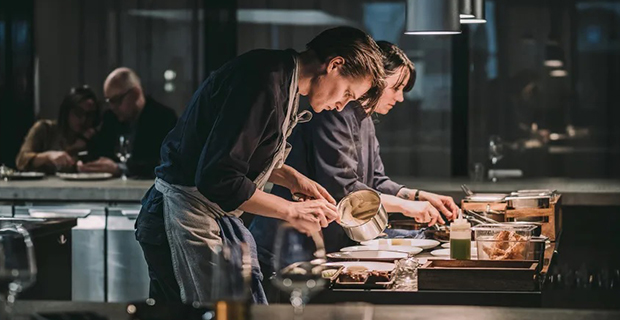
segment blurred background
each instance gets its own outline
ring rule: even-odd
[[[14,167],[15,156],[28,130],[37,119],[56,117],[63,96],[71,87],[88,83],[101,99],[103,82],[109,72],[119,66],[131,67],[141,76],[146,93],[181,113],[193,92],[209,73],[233,57],[256,48],[303,50],[306,42],[324,29],[342,24],[363,28],[377,40],[387,40],[398,44],[416,64],[418,79],[415,87],[389,115],[377,118],[377,130],[386,171],[389,175],[440,178],[470,175],[476,167],[490,168],[489,141],[499,139],[503,147],[496,168],[523,170],[523,177],[620,178],[620,106],[620,1],[556,0],[486,0],[486,24],[463,25],[463,33],[456,36],[405,36],[405,1],[313,0],[133,0],[97,1],[75,0],[23,0],[9,4],[7,0],[0,3],[0,162]]]

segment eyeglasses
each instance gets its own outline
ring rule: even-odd
[[[111,105],[117,105],[121,104],[125,97],[130,93],[133,88],[133,86],[123,93],[110,98],[107,98],[104,100],[106,104]]]

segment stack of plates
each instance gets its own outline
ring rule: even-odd
[[[328,258],[338,260],[357,260],[380,261],[393,261],[402,259],[407,257],[407,253],[394,251],[374,250],[369,250],[365,251],[350,251],[330,253],[326,255]]]

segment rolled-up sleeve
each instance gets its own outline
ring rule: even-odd
[[[258,79],[249,76],[233,82],[229,85],[222,85],[217,89],[203,93],[205,96],[198,99],[194,103],[218,103],[218,112],[212,129],[208,136],[201,153],[196,173],[195,183],[199,191],[208,199],[217,204],[225,211],[233,211],[246,201],[252,197],[256,190],[256,185],[247,176],[249,169],[249,162],[264,136],[277,133],[277,118],[272,95],[269,91],[267,86]],[[200,116],[208,117],[213,116],[205,114]],[[215,95],[209,98],[205,95]],[[269,159],[263,161],[268,164]]]
[[[380,149],[378,139],[377,141],[376,135],[373,140],[374,142],[373,152],[374,164],[373,184],[373,188],[377,190],[382,193],[393,195],[396,195],[400,189],[405,187],[393,181],[387,176],[385,174],[384,166],[380,154]]]
[[[339,113],[333,112],[324,112],[316,115],[316,118],[309,122],[310,126],[307,127],[313,140],[314,150],[315,155],[314,162],[316,182],[325,187],[336,200],[340,199],[350,192],[362,189],[372,189],[361,181],[358,171],[359,160],[354,139],[355,124],[353,119],[348,118]]]

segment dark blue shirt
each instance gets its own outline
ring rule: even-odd
[[[371,188],[385,194],[396,195],[403,186],[389,179],[384,172],[384,167],[381,159],[373,121],[356,101],[346,106],[342,112],[328,111],[313,114],[312,120],[307,123],[298,124],[288,141],[293,146],[286,163],[323,186],[338,201],[352,191]],[[271,254],[274,241],[274,234],[281,220],[258,216],[253,219],[250,229],[256,240],[261,261],[270,265]],[[344,246],[352,243],[338,224],[333,222],[323,232],[326,248],[330,252],[338,251]],[[289,189],[278,186],[274,186],[272,193],[290,200],[291,196]]]
[[[252,182],[270,163],[283,134],[281,130],[289,100],[289,89],[294,68],[293,50],[254,50],[235,58],[210,75],[195,93],[178,122],[165,139],[161,148],[162,165],[156,168],[156,176],[170,183],[185,186],[196,186],[202,195],[228,212],[236,209],[254,194],[257,186]]]

